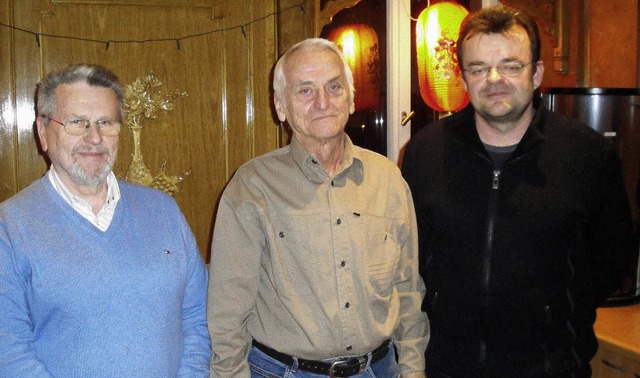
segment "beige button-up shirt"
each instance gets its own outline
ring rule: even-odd
[[[428,319],[420,309],[425,290],[418,272],[418,248],[414,208],[409,189],[396,166],[383,156],[356,146],[346,136],[343,164],[332,180],[318,162],[294,140],[290,145],[254,159],[240,168],[228,184],[221,199],[215,224],[211,253],[207,319],[213,347],[212,376],[249,376],[247,357],[252,338],[276,350],[294,356],[316,360],[340,356],[365,354],[376,348],[385,340],[391,338],[398,351],[400,368],[404,376],[422,376],[424,372],[424,352],[428,339]]]

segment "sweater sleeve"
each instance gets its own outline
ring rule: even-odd
[[[49,377],[50,375],[43,363],[38,360],[33,343],[34,338],[33,325],[27,300],[27,294],[31,271],[26,259],[20,258],[12,246],[4,223],[0,218],[0,309],[2,309],[0,317],[0,377]]]
[[[182,233],[185,240],[185,247],[188,258],[188,270],[189,274],[182,307],[182,319],[184,343],[184,350],[177,376],[179,377],[188,376],[208,377],[211,349],[209,335],[206,322],[206,304],[207,272],[200,254],[194,237],[184,217],[180,213],[180,218],[182,222]]]

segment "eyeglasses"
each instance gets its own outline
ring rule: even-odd
[[[121,129],[121,122],[105,119],[92,122],[86,119],[70,119],[63,122],[57,120],[49,116],[44,115],[44,117],[63,126],[66,133],[73,136],[81,136],[85,134],[89,128],[91,124],[95,124],[102,136],[114,136],[118,135]]]
[[[468,73],[472,78],[486,78],[491,70],[495,68],[498,73],[503,76],[512,77],[518,76],[523,70],[527,66],[533,63],[533,61],[525,64],[515,63],[507,63],[494,66],[474,66],[463,69],[463,71]]]

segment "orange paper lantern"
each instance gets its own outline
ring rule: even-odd
[[[374,29],[364,24],[351,24],[338,27],[329,34],[328,39],[336,44],[343,53],[353,73],[354,80],[355,94],[354,102],[356,110],[377,110],[379,105],[380,97],[379,50],[378,37]]]
[[[461,24],[468,12],[465,8],[454,2],[445,1],[430,5],[420,13],[416,26],[416,41],[418,77],[421,96],[428,106],[443,114],[459,110],[468,104],[469,98],[463,86],[463,82],[457,59],[457,41]]]

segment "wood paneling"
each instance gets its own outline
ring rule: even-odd
[[[15,91],[14,63],[12,30],[0,27],[0,118],[0,200],[7,198],[15,193],[17,185],[17,176],[15,160],[17,145],[17,129]],[[12,8],[9,3],[3,2],[0,6],[0,22],[7,24],[13,24],[13,15]]]
[[[634,88],[637,84],[638,50],[638,0],[610,1],[598,1],[590,0],[585,2],[585,10],[584,14],[585,24],[585,49],[589,52],[586,61],[585,87]]]
[[[504,3],[529,11],[538,21],[542,42],[541,58],[545,63],[545,73],[542,85],[546,87],[592,87],[615,88],[633,88],[637,86],[638,78],[638,0],[610,1],[578,0],[499,0]],[[555,62],[554,49],[560,42],[560,37],[568,55],[568,72],[562,73],[554,71]]]
[[[125,85],[152,71],[164,82],[161,91],[187,91],[188,97],[174,100],[174,110],[159,113],[155,120],[143,120],[141,149],[146,165],[155,174],[166,160],[166,173],[173,175],[190,170],[175,198],[193,230],[204,257],[208,256],[215,210],[222,190],[237,168],[250,158],[279,147],[279,128],[273,118],[270,91],[271,69],[278,56],[277,39],[278,1],[156,0],[117,1],[69,0],[11,0],[0,5],[0,22],[20,29],[0,26],[0,87],[2,95],[0,113],[0,201],[8,198],[42,175],[47,167],[33,136],[35,86],[44,73],[70,63],[82,62],[102,64],[117,73]],[[131,131],[125,127],[121,133],[119,157],[114,169],[119,178],[124,176],[130,163],[133,146]],[[295,18],[301,11],[294,8],[288,17]],[[33,33],[40,33],[38,41]]]

